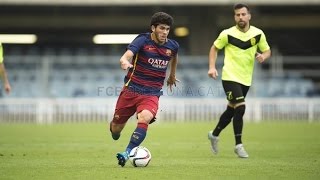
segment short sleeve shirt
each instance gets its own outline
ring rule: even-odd
[[[168,66],[171,59],[177,55],[179,47],[179,44],[175,40],[169,39],[162,45],[157,44],[152,38],[151,33],[142,33],[135,38],[132,43],[128,45],[127,49],[133,51],[134,55],[132,62],[133,66],[134,67],[129,69],[127,74],[124,79],[125,86],[129,87],[128,88],[143,94],[154,95],[161,95],[161,91],[166,75],[166,71]]]
[[[225,51],[224,64],[222,72],[222,80],[233,81],[247,86],[251,86],[253,71],[254,67],[255,55],[258,49],[263,52],[269,50],[270,48],[267,42],[266,37],[263,31],[251,25],[247,32],[243,32],[239,30],[236,26],[231,27],[231,28],[223,30],[218,37],[214,42],[215,47],[219,49],[225,48],[224,51]]]

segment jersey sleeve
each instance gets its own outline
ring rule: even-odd
[[[225,48],[223,47],[228,43],[227,34],[225,30],[221,32],[218,37],[214,42],[214,45],[219,49]]]
[[[270,48],[266,39],[266,37],[264,33],[262,31],[260,42],[259,40],[258,47],[261,52],[264,52],[270,49]]]
[[[180,47],[178,42],[174,40],[170,40],[173,48],[174,53],[173,56],[176,56],[178,54],[179,48]]]
[[[0,63],[4,62],[3,61],[3,48],[1,42],[0,44]]]
[[[138,35],[127,47],[127,50],[130,50],[134,53],[132,54],[137,54],[142,46],[144,45],[146,38],[146,36],[142,34]]]

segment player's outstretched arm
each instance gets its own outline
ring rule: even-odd
[[[4,64],[2,63],[0,63],[0,77],[3,83],[4,90],[5,90],[8,95],[11,91],[11,87],[9,81],[7,77],[7,75]]]
[[[218,75],[218,73],[215,66],[218,52],[218,49],[214,46],[216,45],[212,45],[211,49],[210,47],[209,56],[209,65],[208,76],[211,78],[216,79]]]
[[[134,55],[132,51],[131,50],[127,50],[120,59],[120,65],[123,70],[127,70],[128,68],[132,68],[133,66],[130,62],[132,59]]]
[[[180,82],[181,81],[177,79],[176,76],[176,71],[178,60],[178,53],[176,56],[171,59],[170,69],[170,73],[167,81],[167,87],[168,85],[170,90],[172,93],[172,87],[173,85],[176,86],[176,82]]]

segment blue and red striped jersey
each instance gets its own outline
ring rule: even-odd
[[[178,53],[179,45],[175,40],[169,39],[162,45],[157,44],[153,39],[152,41],[151,33],[141,33],[128,45],[127,49],[132,51],[135,54],[132,60],[133,68],[130,68],[127,74],[124,79],[125,86],[127,86],[131,91],[137,92],[141,94],[156,95],[160,96],[162,94],[161,90],[163,86],[166,75],[166,71],[170,61]]]

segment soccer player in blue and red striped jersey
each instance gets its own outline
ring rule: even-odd
[[[124,85],[117,102],[113,119],[110,124],[110,129],[113,140],[119,140],[121,132],[125,126],[128,119],[136,113],[137,119],[137,125],[124,152],[120,153],[117,153],[118,164],[123,167],[128,159],[128,155],[133,148],[140,145],[142,143],[146,136],[149,124],[153,122],[157,113],[159,97],[162,95],[162,89],[166,76],[166,70],[170,64],[170,73],[167,80],[167,84],[172,92],[172,87],[176,85],[177,80],[175,75],[177,65],[179,44],[174,40],[167,38],[174,20],[169,14],[162,12],[156,12],[151,18],[151,33],[143,33],[137,36],[128,46],[126,51],[120,59],[120,65],[123,70],[128,70],[128,72],[124,79]]]

